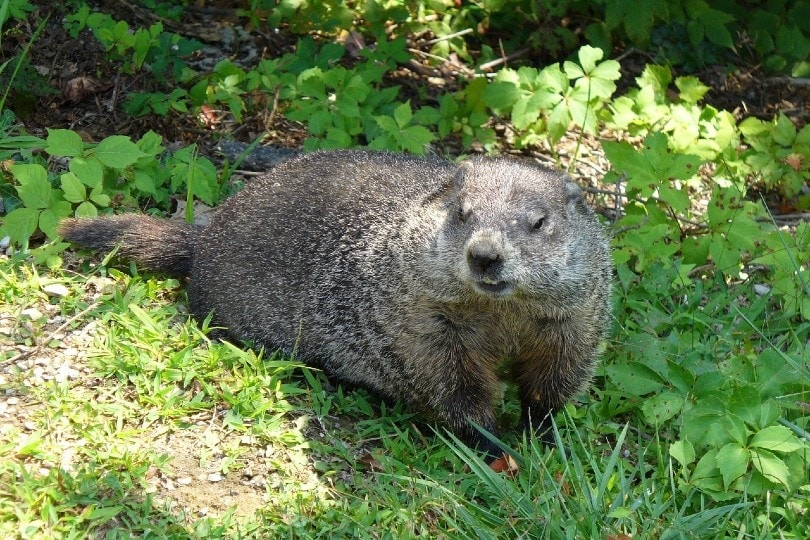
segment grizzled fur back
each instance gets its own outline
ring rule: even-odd
[[[402,400],[438,419],[465,440],[494,456],[498,449],[472,427],[470,420],[497,434],[494,407],[500,388],[498,377],[503,359],[510,358],[507,376],[517,385],[523,408],[522,426],[545,430],[547,416],[590,381],[599,344],[608,326],[611,271],[610,257],[603,229],[583,200],[579,188],[560,172],[505,158],[474,158],[459,166],[443,160],[363,151],[337,151],[308,154],[281,164],[220,206],[204,229],[132,216],[67,222],[61,229],[67,239],[104,251],[120,244],[120,253],[154,270],[189,274],[188,295],[192,314],[201,319],[213,312],[213,325],[226,327],[231,336],[271,349],[289,352],[337,379],[365,386],[389,398]]]

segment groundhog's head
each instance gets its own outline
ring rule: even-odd
[[[477,158],[461,164],[446,191],[444,224],[438,239],[438,246],[448,270],[456,278],[459,287],[479,295],[495,298],[536,297],[556,299],[581,289],[589,274],[590,244],[604,243],[598,231],[598,222],[584,202],[579,188],[562,173],[532,164],[504,158]]]

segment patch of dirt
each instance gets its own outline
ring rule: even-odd
[[[222,431],[213,425],[202,422],[189,428],[168,431],[164,427],[147,437],[152,443],[155,454],[167,454],[170,459],[168,466],[170,472],[151,471],[148,480],[151,487],[150,491],[157,495],[157,502],[167,501],[173,509],[177,507],[182,508],[185,514],[200,517],[212,515],[221,516],[233,506],[235,515],[245,517],[252,516],[265,505],[265,485],[272,478],[274,471],[265,454],[266,449],[243,437],[242,441],[248,446],[241,451],[237,470],[223,473],[223,461],[226,457],[221,448],[233,434]]]
[[[36,428],[33,419],[34,412],[41,404],[32,398],[32,391],[47,384],[85,380],[87,385],[96,384],[96,379],[90,380],[89,374],[95,372],[85,364],[97,324],[92,323],[76,328],[71,328],[78,317],[66,317],[62,315],[60,304],[49,301],[67,295],[67,290],[62,286],[44,286],[45,292],[39,302],[24,306],[7,305],[0,309],[0,340],[3,344],[2,352],[12,354],[0,363],[0,388],[7,389],[0,394],[0,437],[5,437],[14,430],[29,432]],[[99,307],[93,298],[99,296],[103,283],[92,279],[87,282],[91,288],[98,286],[98,290],[89,296],[91,308]]]
[[[146,478],[148,486],[146,492],[154,495],[156,507],[165,505],[177,515],[196,519],[207,516],[220,516],[231,510],[237,517],[251,517],[269,503],[269,494],[283,490],[285,484],[290,483],[299,491],[316,492],[322,497],[327,497],[328,487],[322,483],[307,454],[301,451],[290,451],[282,445],[264,444],[252,435],[240,435],[222,424],[227,410],[215,410],[202,412],[179,423],[156,423],[137,437],[138,443],[132,445],[131,452],[145,450],[152,456],[167,456],[166,466],[150,468]],[[47,405],[38,400],[39,389],[55,383],[67,383],[73,391],[85,390],[96,396],[103,394],[107,382],[94,376],[95,370],[87,364],[100,322],[82,323],[88,314],[99,307],[99,296],[110,293],[115,284],[110,278],[91,277],[82,300],[89,306],[70,317],[62,315],[59,299],[71,293],[65,286],[44,285],[44,293],[21,306],[0,305],[0,389],[0,441],[13,443],[35,432],[43,433],[41,412]],[[34,458],[21,458],[31,473],[46,476],[52,468],[58,467],[69,473],[75,469],[76,444],[84,444],[69,422],[57,422],[47,428],[47,438],[59,446],[61,454],[57,462],[47,462]],[[134,418],[136,431],[140,421]]]

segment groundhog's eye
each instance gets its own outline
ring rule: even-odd
[[[541,217],[535,220],[532,226],[532,231],[537,231],[543,228],[545,222],[545,218]]]
[[[465,204],[461,204],[458,209],[458,219],[461,223],[465,223],[470,217],[472,213],[472,209],[469,205]]]

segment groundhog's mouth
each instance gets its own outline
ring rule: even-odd
[[[512,290],[512,284],[506,281],[499,281],[494,283],[490,283],[483,281],[478,280],[475,284],[478,289],[485,293],[489,294],[498,295],[502,295],[506,294]]]

